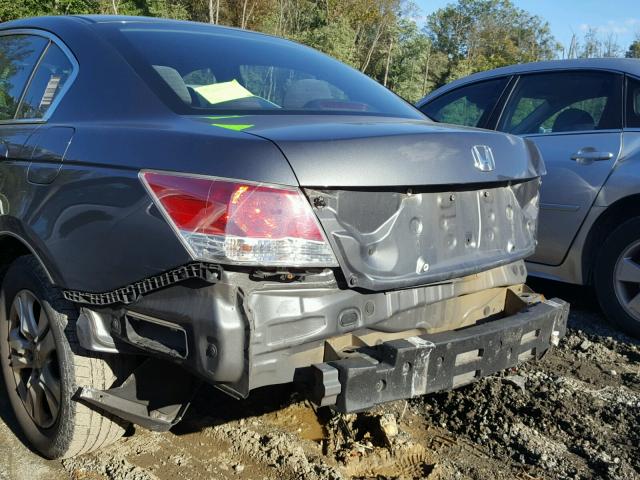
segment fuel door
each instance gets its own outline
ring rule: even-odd
[[[71,127],[51,126],[53,127],[43,127],[37,130],[28,141],[28,147],[33,146],[30,157],[30,162],[28,170],[28,181],[37,184],[48,184],[52,183],[60,172],[66,153],[75,133],[75,129]]]

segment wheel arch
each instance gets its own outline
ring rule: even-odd
[[[43,268],[48,278],[52,283],[56,284],[56,277],[53,276],[51,268],[43,261],[42,256],[24,237],[17,233],[12,231],[0,229],[0,272],[1,270],[0,278],[3,277],[7,267],[18,257],[31,254],[36,258]]]
[[[592,285],[593,279],[593,272],[595,263],[600,247],[609,233],[619,225],[625,221],[635,217],[640,217],[640,193],[624,197],[616,201],[600,214],[590,229],[582,251],[582,271],[585,284]]]

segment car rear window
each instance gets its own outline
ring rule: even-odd
[[[424,118],[417,110],[399,97],[361,73],[317,51],[289,41],[254,33],[199,24],[166,25],[135,23],[107,23],[100,26],[111,38],[116,46],[153,90],[167,103],[180,113],[200,114],[205,113],[253,113],[358,114]]]

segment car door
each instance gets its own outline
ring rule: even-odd
[[[622,137],[622,110],[623,76],[614,72],[581,70],[534,73],[520,76],[506,104],[497,124],[497,130],[530,138],[541,151],[548,172],[542,183],[537,251],[528,261],[557,266],[562,262],[578,230],[620,154]]]

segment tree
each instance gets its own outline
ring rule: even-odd
[[[422,30],[415,20],[419,15],[411,0],[0,0],[0,22],[27,16],[89,13],[157,16],[213,23],[250,29],[291,39],[318,49],[360,70],[410,101],[416,101],[429,91],[447,81],[476,71],[513,63],[550,58],[557,52],[557,43],[551,35],[547,23],[541,19],[515,7],[510,0],[458,0],[428,17],[426,28]],[[600,49],[613,52],[617,47],[613,41]]]
[[[617,38],[615,34],[611,33],[606,37],[603,43],[603,47],[602,56],[605,57],[620,57],[622,53],[622,50],[617,42]]]
[[[437,84],[442,84],[459,77],[478,71],[511,64],[555,58],[561,47],[551,34],[548,23],[540,18],[514,6],[510,0],[459,0],[458,2],[440,9],[428,17],[426,31],[433,43],[435,49],[445,54],[449,61],[449,67],[444,69],[437,80]]]
[[[588,58],[611,57],[621,57],[622,51],[617,41],[616,34],[610,33],[605,37],[601,36],[597,28],[589,26],[586,31],[581,44],[578,44],[575,35],[572,41],[574,57],[570,54],[569,58]]]
[[[602,56],[601,54],[602,48],[602,43],[598,36],[598,32],[597,28],[589,27],[584,36],[584,44],[579,55],[580,58],[594,58]]]
[[[631,44],[628,49],[625,55],[628,58],[640,58],[640,34],[638,34],[635,39]]]

